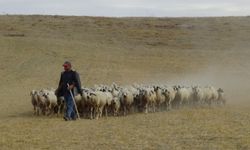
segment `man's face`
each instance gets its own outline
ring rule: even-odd
[[[65,71],[69,71],[71,68],[72,67],[68,64],[64,64],[63,66]]]

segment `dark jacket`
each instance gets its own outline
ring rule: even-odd
[[[68,95],[66,94],[70,94],[68,88],[67,90],[68,85],[67,84],[71,85],[73,84],[76,89],[78,93],[82,95],[81,84],[80,78],[78,73],[75,71],[69,70],[71,71],[65,71],[61,73],[61,75],[57,91],[56,90],[56,94],[58,97]],[[74,93],[73,90],[72,93]]]

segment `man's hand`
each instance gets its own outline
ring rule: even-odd
[[[74,87],[74,85],[72,84],[68,86],[68,90],[72,90]]]

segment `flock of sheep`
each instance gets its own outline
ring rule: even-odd
[[[224,97],[224,93],[223,89],[210,86],[203,87],[199,86],[190,87],[182,86],[151,85],[139,85],[135,84],[130,86],[119,86],[114,83],[110,86],[104,85],[97,85],[93,88],[83,88],[82,91],[83,92],[82,96],[74,91],[75,99],[77,107],[81,117],[93,119],[97,119],[103,116],[104,112],[106,117],[113,116],[126,115],[133,112],[141,112],[148,113],[160,111],[167,111],[173,109],[179,109],[177,108],[192,106],[192,107],[201,106],[221,105],[225,105],[226,101]],[[46,115],[50,115],[55,114],[59,115],[64,113],[66,108],[64,98],[62,97],[57,97],[55,94],[55,89],[32,90],[30,94],[31,96],[31,101],[34,108],[34,114],[37,115],[41,114]]]

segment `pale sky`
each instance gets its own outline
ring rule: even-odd
[[[0,14],[31,14],[54,15],[64,15],[87,16],[106,16],[115,17],[138,16],[163,17],[176,17],[207,16],[246,16],[250,15],[250,0],[0,0]]]

